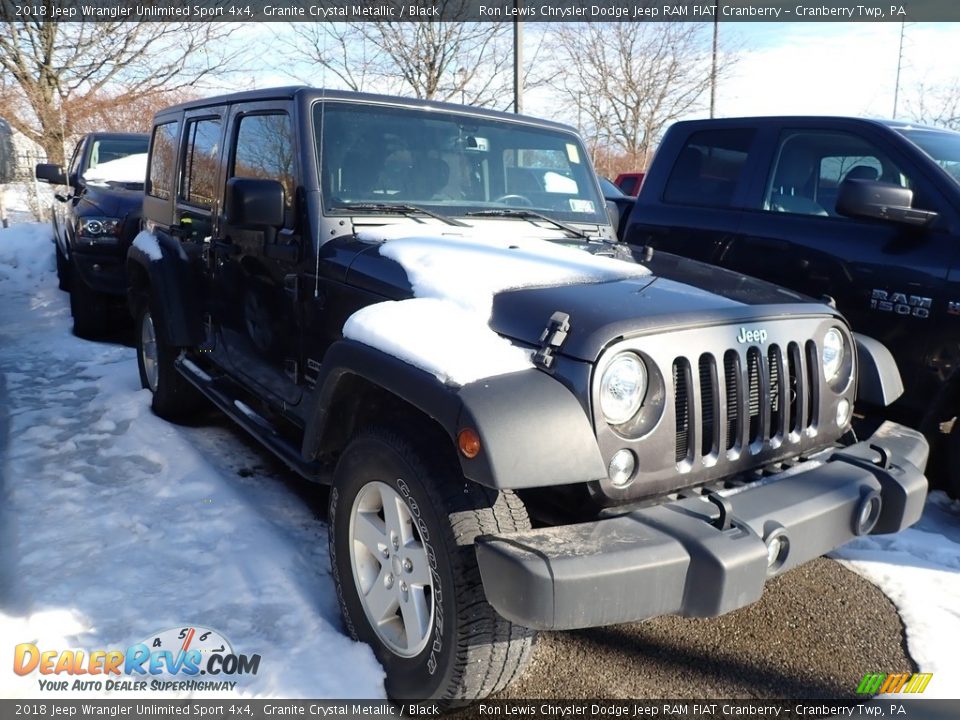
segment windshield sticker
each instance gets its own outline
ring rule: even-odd
[[[567,156],[570,162],[574,164],[580,164],[580,159],[578,150],[576,145],[567,142],[566,147]]]
[[[595,206],[593,201],[580,199],[571,198],[569,201],[571,211],[581,213],[595,213]]]

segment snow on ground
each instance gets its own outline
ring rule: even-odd
[[[833,554],[844,565],[876,584],[894,603],[905,625],[908,651],[922,672],[932,672],[934,676],[924,693],[925,697],[956,698],[956,678],[960,677],[960,655],[957,651],[957,643],[960,638],[960,501],[951,501],[940,491],[931,494],[921,520],[914,526],[897,534],[859,538]]]
[[[80,341],[71,334],[67,296],[57,290],[49,226],[25,223],[0,232],[0,513],[0,635],[7,660],[0,665],[0,697],[39,697],[38,678],[75,680],[70,675],[15,675],[10,662],[14,644],[33,643],[41,650],[123,650],[166,629],[193,626],[216,629],[228,639],[237,653],[262,656],[257,676],[236,677],[235,697],[383,698],[383,672],[369,648],[342,635],[326,544],[326,528],[311,509],[318,489],[296,482],[280,469],[264,470],[262,454],[250,450],[225,426],[176,427],[155,417],[149,409],[149,394],[140,387],[134,350],[120,345]],[[80,697],[145,695],[141,693],[85,692]],[[216,696],[208,690],[178,695]]]

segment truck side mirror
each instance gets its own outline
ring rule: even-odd
[[[894,184],[862,179],[847,179],[840,183],[836,205],[837,212],[845,216],[878,219],[916,226],[923,226],[933,221],[939,215],[935,212],[911,208],[913,197],[912,190]]]
[[[67,185],[68,181],[61,166],[57,164],[45,163],[40,163],[35,166],[35,177],[39,180],[52,184],[61,185]]]
[[[272,227],[277,228],[285,223],[285,192],[282,184],[278,180],[234,177],[227,181],[225,203],[226,222],[231,225],[254,228]]]

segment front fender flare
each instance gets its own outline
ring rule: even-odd
[[[471,460],[456,452],[464,477],[494,489],[518,489],[578,483],[601,479],[607,474],[591,425],[580,404],[567,388],[546,373],[533,369],[483,379],[460,387],[445,385],[433,375],[372,347],[350,340],[342,340],[330,346],[314,390],[308,400],[310,404],[302,451],[305,461],[317,458],[330,423],[344,422],[342,418],[331,417],[329,413],[341,382],[352,376],[359,377],[390,393],[434,420],[455,445],[458,433],[467,426],[477,431],[481,441],[481,453]]]

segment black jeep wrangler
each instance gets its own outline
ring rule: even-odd
[[[304,477],[329,485],[329,548],[344,623],[353,636],[371,644],[386,670],[388,695],[447,703],[478,698],[503,688],[524,669],[536,629],[582,628],[671,614],[717,616],[758,600],[767,580],[863,534],[896,532],[919,519],[926,494],[926,443],[920,434],[888,422],[873,437],[857,443],[849,425],[856,396],[887,403],[898,394],[899,376],[883,346],[853,334],[837,311],[766,283],[694,262],[675,263],[663,276],[652,276],[641,253],[616,242],[586,150],[572,129],[555,123],[460,106],[300,87],[244,93],[185,104],[157,113],[151,141],[142,230],[128,253],[129,303],[137,318],[139,372],[161,417],[183,417],[205,396]]]
[[[56,251],[56,266],[60,288],[69,292],[75,333],[81,337],[96,337],[108,329],[110,305],[122,306],[126,290],[125,261],[127,251],[140,226],[145,160],[149,139],[147,134],[98,132],[85,135],[76,144],[67,170],[56,164],[38,164],[34,171],[38,180],[66,187],[67,192],[57,191],[51,213]]]

